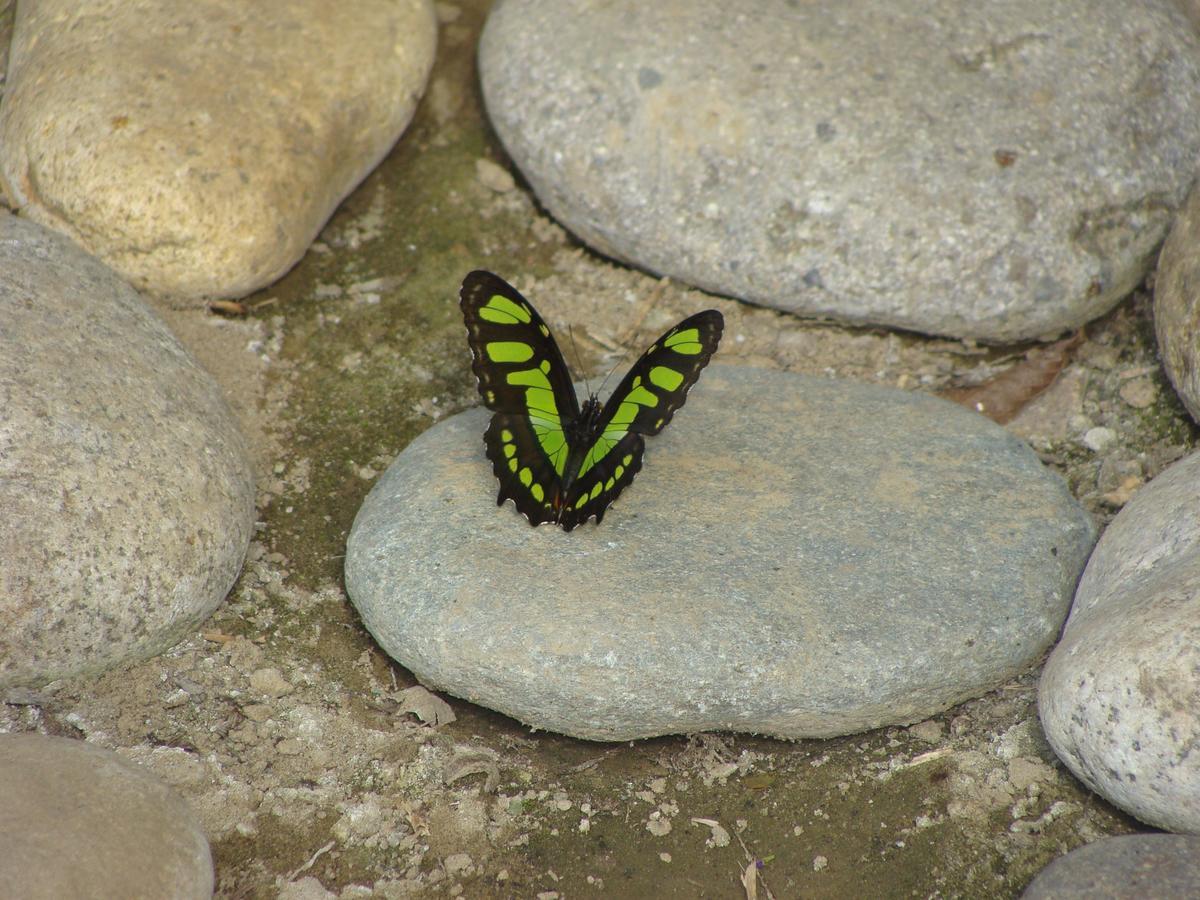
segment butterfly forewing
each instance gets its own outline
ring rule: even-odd
[[[556,415],[578,418],[579,407],[568,369],[558,347],[545,323],[530,303],[507,282],[490,272],[477,270],[466,275],[460,293],[460,300],[473,357],[472,368],[478,379],[480,392],[487,407],[498,412],[525,413],[529,387],[540,387],[551,393],[540,400],[553,400]]]

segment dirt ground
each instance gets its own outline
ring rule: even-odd
[[[727,316],[721,359],[932,392],[976,391],[969,400],[1019,413],[1013,423],[1103,525],[1143,483],[1195,444],[1196,433],[1157,364],[1148,294],[1140,291],[1069,344],[993,348],[908,334],[816,323],[704,295],[603,259],[581,246],[548,218],[512,171],[482,112],[472,54],[486,3],[444,4],[438,62],[416,120],[389,159],[345,202],[306,257],[285,279],[222,314],[156,304],[170,325],[223,386],[253,445],[260,484],[259,526],[244,572],[228,600],[197,635],[160,657],[92,679],[51,684],[39,704],[0,706],[0,730],[32,730],[85,738],[147,766],[177,788],[197,812],[212,841],[221,898],[377,896],[547,897],[1012,897],[1051,859],[1104,835],[1145,829],[1081,787],[1055,760],[1036,721],[1036,671],[925,722],[831,740],[787,742],[744,735],[706,734],[606,745],[541,733],[452,697],[441,705],[373,644],[343,592],[341,568],[348,527],[374,480],[415,434],[477,401],[456,293],[467,270],[490,267],[516,283],[561,334],[569,323],[589,374],[602,373],[683,315],[712,304]],[[1115,434],[1097,452],[1081,436],[1099,426]]]

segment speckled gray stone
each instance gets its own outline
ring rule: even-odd
[[[1182,402],[1194,420],[1200,422],[1200,342],[1196,339],[1200,331],[1200,190],[1193,190],[1173,225],[1160,255],[1154,291],[1154,321],[1159,350],[1165,370]]]
[[[341,201],[386,155],[411,119],[433,61],[437,23],[431,0],[357,0],[353,4],[311,0],[172,2],[168,0],[27,0],[18,6],[0,116],[0,178],[10,202],[29,218],[68,234],[137,287],[176,300],[243,295],[273,282],[295,264]]]
[[[1052,748],[1077,777],[1110,802],[1150,825],[1173,831],[1200,834],[1200,639],[1200,510],[1195,489],[1200,482],[1200,452],[1170,466],[1134,496],[1109,526],[1092,555],[1080,582],[1063,636],[1046,663],[1039,690],[1040,718]]]
[[[712,365],[666,431],[648,442],[644,469],[596,527],[592,522],[568,534],[554,527],[531,528],[512,506],[495,507],[496,486],[481,444],[488,414],[477,408],[441,422],[411,443],[378,482],[358,513],[347,547],[346,586],[364,622],[385,650],[430,686],[504,712],[534,727],[602,741],[718,729],[797,737],[829,736],[918,720],[989,689],[1036,661],[1057,634],[1094,535],[1092,521],[1028,447],[976,413],[926,395],[757,369]]]
[[[491,11],[479,49],[480,74],[489,115],[506,148],[546,207],[572,231],[602,252],[701,288],[800,313],[994,341],[1011,341],[1070,330],[1110,309],[1143,279],[1192,178],[1200,146],[1200,46],[1189,22],[1169,0],[1014,1],[999,5],[947,0],[789,2],[785,0],[631,0],[567,5],[556,0],[501,0]]]
[[[24,900],[62,900],[66,898],[171,898],[175,900],[210,900],[215,876],[208,842],[193,813],[179,796],[153,774],[100,747],[76,740],[32,734],[0,734],[0,894]]]
[[[62,235],[4,213],[0,223],[0,617],[0,688],[40,684],[63,676],[93,673],[128,659],[161,653],[205,619],[222,601],[237,576],[251,536],[254,518],[254,482],[244,442],[219,388],[128,285]]]
[[[1022,900],[1181,900],[1200,897],[1200,838],[1179,835],[1139,834],[1105,838],[1077,849],[1051,863],[1035,878],[1022,896]]]

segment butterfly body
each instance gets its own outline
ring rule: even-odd
[[[463,282],[460,300],[473,357],[472,364],[485,405],[495,413],[483,439],[500,486],[498,505],[510,498],[533,525],[553,521],[568,531],[594,516],[599,524],[608,506],[632,480],[641,467],[645,435],[657,434],[669,421],[717,347],[724,324],[720,312],[708,309],[679,323],[649,347],[603,405],[593,394],[580,406],[564,359],[547,326],[528,301],[506,282],[490,272],[474,271]]]

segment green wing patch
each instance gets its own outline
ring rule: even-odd
[[[607,508],[640,470],[645,436],[657,434],[670,420],[718,347],[724,320],[716,309],[690,316],[660,337],[637,361],[602,408],[594,395],[580,407],[563,357],[547,326],[530,303],[504,280],[487,271],[473,271],[464,280],[459,296],[479,387],[485,405],[495,413],[485,434],[485,448],[500,486],[498,505],[510,498],[533,525],[554,521],[568,531],[594,516],[599,525]]]

